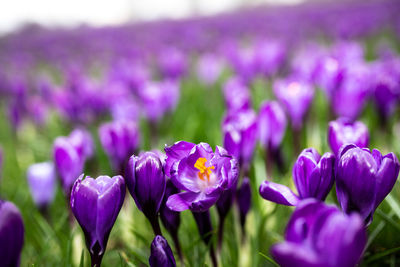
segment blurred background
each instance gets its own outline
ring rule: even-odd
[[[259,186],[268,177],[295,190],[291,169],[302,149],[313,147],[321,154],[334,150],[328,140],[329,121],[360,122],[363,127],[366,147],[377,148],[383,153],[400,153],[400,0],[309,0],[72,0],[66,1],[44,0],[8,0],[0,4],[0,198],[13,202],[21,212],[25,227],[25,239],[20,266],[89,266],[90,257],[85,247],[84,237],[69,208],[69,192],[73,183],[82,172],[93,177],[122,174],[127,159],[135,152],[159,150],[180,140],[196,143],[207,142],[213,147],[224,145],[231,130],[240,132],[242,127],[261,123],[261,110],[271,104],[275,113],[264,131],[254,134],[247,164],[250,193],[246,203],[251,203],[251,209],[246,211],[242,230],[239,219],[242,215],[236,204],[226,216],[225,233],[219,262],[221,266],[276,266],[270,256],[270,246],[284,239],[284,231],[293,209],[264,200],[259,195]],[[103,262],[104,266],[148,266],[149,246],[154,237],[151,227],[128,193],[124,205],[112,231]],[[400,188],[397,182],[392,192],[379,208],[368,230],[369,238],[362,266],[400,266],[399,246]],[[196,224],[190,211],[183,211],[179,231],[186,266],[211,266],[208,249],[197,234]],[[35,163],[48,162],[47,168],[50,185],[41,183],[44,179],[32,182],[28,171]],[[326,202],[340,206],[333,188]],[[218,223],[218,212],[213,206],[211,212],[214,228]],[[56,154],[59,149],[68,160],[58,162]],[[169,242],[172,237],[162,228]]]
[[[209,0],[168,0],[164,1],[150,0],[146,1],[134,0],[117,0],[113,1],[101,0],[100,1],[92,0],[78,1],[80,0],[62,1],[40,0],[34,2],[27,0],[16,0],[3,3],[0,12],[0,34],[4,34],[21,27],[26,24],[38,24],[49,27],[56,27],[58,26],[71,27],[84,24],[94,26],[116,25],[127,22],[144,21],[159,19],[174,19],[191,17],[199,15],[211,15],[223,12],[226,12],[257,5],[294,5],[302,2],[305,0],[221,0],[217,1]]]

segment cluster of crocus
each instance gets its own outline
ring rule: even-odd
[[[0,200],[0,257],[2,266],[19,266],[20,262],[20,256],[21,252],[24,242],[24,225],[21,214],[16,206],[12,203],[4,200]]]
[[[284,242],[275,245],[271,248],[271,252],[274,258],[282,267],[299,266],[316,266],[320,267],[324,266],[335,267],[341,266],[346,267],[352,267],[357,265],[362,255],[367,239],[366,233],[362,219],[359,215],[355,213],[348,215],[344,214],[334,206],[327,205],[317,200],[309,199],[301,201],[293,213],[286,227]]]
[[[83,173],[75,182],[71,193],[70,204],[72,211],[84,233],[87,247],[91,256],[92,266],[99,267],[106,249],[109,235],[118,215],[124,201],[125,193],[125,183],[122,176],[116,176],[111,178],[108,176],[99,176],[96,180],[88,176],[86,178]]]
[[[59,137],[54,141],[53,150],[53,158],[56,169],[65,193],[68,195],[73,184],[79,175],[82,173],[85,161],[93,154],[93,142],[90,133],[85,130],[81,129],[77,129],[72,132],[69,136],[65,137]]]
[[[125,168],[127,161],[132,154],[138,149],[139,143],[139,133],[136,122],[125,120],[119,120],[117,121],[109,122],[101,125],[98,131],[100,141],[112,164],[114,171],[122,174]]]
[[[333,185],[334,179],[335,156],[331,153],[326,153],[321,157],[317,151],[311,147],[303,150],[299,156],[293,168],[293,179],[299,194],[298,196],[292,192],[289,188],[283,185],[268,181],[264,181],[261,185],[259,190],[261,196],[265,199],[282,205],[295,206],[303,199],[310,198],[314,198],[320,200],[325,200]]]

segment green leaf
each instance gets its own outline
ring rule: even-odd
[[[364,263],[366,263],[367,264],[380,259],[386,256],[394,253],[398,251],[400,251],[400,247],[396,247],[396,248],[389,249],[374,255],[368,258]]]
[[[265,258],[265,259],[271,263],[275,266],[279,267],[279,264],[274,261],[273,259],[266,255],[261,252],[259,252],[259,256],[260,255]]]

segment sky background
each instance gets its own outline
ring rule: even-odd
[[[0,34],[10,32],[27,23],[36,23],[48,26],[59,26],[72,27],[83,23],[95,26],[114,25],[120,24],[129,21],[151,20],[163,18],[181,18],[193,16],[195,14],[208,15],[236,9],[244,5],[251,5],[263,3],[274,4],[296,4],[304,0],[162,0],[82,0],[8,0],[4,0],[0,7]]]

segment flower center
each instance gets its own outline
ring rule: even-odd
[[[210,174],[213,172],[211,170],[216,168],[214,166],[208,167],[204,166],[207,161],[207,159],[205,158],[198,158],[194,166],[196,168],[199,170],[198,175],[199,179],[203,180],[204,181],[207,179],[208,182],[210,178]]]

